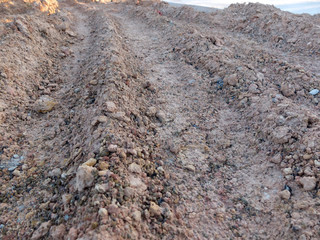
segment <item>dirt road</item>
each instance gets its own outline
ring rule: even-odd
[[[201,13],[187,7],[175,8],[164,3],[139,5],[116,3],[107,4],[64,1],[60,3],[60,13],[48,18],[47,35],[52,34],[50,39],[39,35],[39,39],[55,46],[51,49],[38,47],[38,61],[30,65],[32,78],[36,78],[38,69],[48,67],[47,74],[41,76],[38,90],[24,85],[28,102],[22,101],[24,94],[9,95],[7,89],[1,100],[8,106],[1,112],[6,133],[1,138],[1,233],[3,239],[200,239],[319,239],[319,233],[319,136],[319,115],[318,96],[308,93],[313,89],[319,89],[320,52],[317,48],[320,20],[318,16],[299,16],[282,12],[272,7],[257,4],[233,5],[226,10],[209,13]],[[21,41],[22,26],[27,24],[27,16],[21,15],[21,25],[16,22],[17,30],[4,37],[1,43],[9,53],[6,58],[17,55],[9,49],[10,36],[16,41]],[[11,65],[7,64],[0,71],[4,80],[10,82],[14,77]],[[25,42],[32,50],[38,38],[30,36]],[[24,38],[37,27],[40,33],[42,28],[30,22]],[[50,60],[50,66],[36,64]],[[17,110],[15,102],[21,101],[21,107]],[[24,117],[9,114],[20,112]]]

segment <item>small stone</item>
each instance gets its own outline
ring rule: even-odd
[[[180,150],[180,147],[176,144],[170,144],[169,148],[170,152],[174,154],[178,154]]]
[[[288,200],[290,199],[291,195],[290,191],[286,190],[284,190],[279,193],[279,194],[281,198],[281,199]]]
[[[98,84],[98,81],[96,80],[92,80],[88,83],[91,85],[95,85],[94,86]]]
[[[109,171],[107,170],[102,170],[104,171],[100,171],[99,170],[98,175],[102,177],[102,176],[106,176],[107,175]]]
[[[100,208],[98,212],[99,216],[102,218],[107,218],[108,217],[108,213],[107,209],[103,208]]]
[[[105,103],[106,110],[107,112],[111,112],[111,113],[116,111],[117,109],[117,108],[114,102],[109,101]]]
[[[141,173],[142,172],[141,168],[138,164],[134,163],[133,163],[129,165],[128,170],[133,173]]]
[[[256,94],[260,93],[260,90],[259,90],[257,85],[255,84],[250,84],[249,88],[248,89],[250,93]]]
[[[306,191],[310,191],[314,189],[315,189],[317,180],[316,179],[315,177],[303,177],[300,179],[300,183],[303,185],[303,189]]]
[[[62,197],[62,201],[64,205],[65,205],[69,204],[73,196],[71,195],[73,194],[63,194]]]
[[[42,223],[38,229],[34,231],[32,236],[31,238],[32,240],[36,240],[41,238],[45,236],[48,232],[51,225],[51,222],[49,221],[47,222]]]
[[[117,151],[118,146],[116,145],[110,144],[108,147],[108,151],[112,153]]]
[[[34,104],[34,109],[38,112],[42,113],[46,113],[52,111],[53,109],[57,104],[57,102],[52,98],[46,95],[42,95]]]
[[[117,112],[113,114],[112,117],[120,121],[129,122],[130,122],[130,118],[127,117],[125,112]]]
[[[140,178],[137,178],[133,176],[129,176],[129,178],[128,178],[130,186],[137,189],[137,190],[144,191],[148,188],[147,187],[142,181]]]
[[[81,165],[86,166],[92,167],[96,164],[97,160],[93,158],[90,158],[90,159],[86,161],[86,162]]]
[[[15,159],[19,159],[19,155],[18,154],[14,154],[13,157]]]
[[[272,136],[275,143],[280,144],[282,144],[288,142],[291,136],[289,127],[282,126],[281,127],[275,128],[273,132],[272,131]]]
[[[78,236],[78,230],[76,228],[72,227],[72,229],[71,227],[68,233],[67,238],[69,240],[76,240]]]
[[[159,110],[156,114],[156,116],[161,123],[165,123],[166,119],[165,113],[163,111]]]
[[[154,117],[156,115],[157,111],[156,107],[149,107],[146,112],[146,115],[150,117]]]
[[[50,171],[48,175],[50,176],[48,177],[60,177],[62,173],[61,169],[60,168],[56,168],[54,169],[51,171]]]
[[[258,72],[257,75],[258,80],[260,81],[264,80],[264,74],[260,72]]]
[[[194,166],[190,164],[191,165],[186,165],[185,168],[186,169],[190,171],[194,171],[193,172],[195,171],[195,166]]]
[[[276,154],[276,155],[272,157],[270,161],[277,164],[280,164],[282,160],[281,154]]]
[[[149,211],[150,215],[153,216],[158,217],[156,216],[161,216],[161,209],[156,203],[152,202],[150,202],[150,206]]]
[[[76,187],[79,192],[83,191],[84,189],[93,185],[94,179],[92,172],[95,169],[92,167],[84,165],[83,165],[78,168],[76,176]]]
[[[100,116],[97,118],[97,121],[100,123],[104,123],[108,122],[108,119],[110,119],[106,116],[102,116],[104,115]]]
[[[96,183],[95,188],[99,193],[105,193],[109,188],[108,184],[97,184]]]
[[[314,160],[314,163],[316,167],[320,167],[320,162],[316,160]]]
[[[312,158],[312,155],[310,154],[304,154],[303,157],[304,160],[308,160]]]
[[[138,156],[136,155],[138,154],[136,149],[128,149],[127,152],[132,155],[134,156]]]
[[[295,93],[295,87],[292,85],[288,83],[286,83],[282,85],[280,90],[282,94],[286,97],[289,97],[294,95]]]
[[[108,211],[110,214],[118,214],[119,213],[119,209],[117,205],[115,204],[111,204],[110,206],[109,204]]]
[[[285,175],[289,175],[293,173],[292,168],[285,168],[284,167],[283,172]]]
[[[236,86],[238,82],[238,79],[237,74],[231,74],[233,75],[226,76],[224,80],[227,84],[232,86]]]
[[[63,240],[66,233],[66,227],[62,224],[61,224],[57,226],[52,226],[50,230],[50,236],[55,240]]]
[[[313,95],[317,95],[319,92],[319,90],[318,89],[314,89],[310,91],[309,94]]]
[[[14,176],[18,177],[22,175],[22,174],[19,170],[15,169],[12,173]]]
[[[135,190],[134,189],[130,187],[126,187],[124,190],[124,196],[129,197],[127,198],[132,198],[130,197],[134,196]]]
[[[135,210],[134,212],[133,210],[132,217],[133,219],[138,222],[141,222],[141,212],[137,210]]]
[[[105,162],[99,162],[98,167],[98,169],[104,171],[102,170],[107,170],[109,168],[109,164]]]

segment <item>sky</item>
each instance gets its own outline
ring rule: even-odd
[[[269,4],[274,5],[279,8],[283,10],[291,12],[300,14],[303,13],[315,14],[320,13],[320,0],[309,0],[305,1],[297,0],[257,0],[253,1],[247,0],[248,1],[234,0],[167,0],[168,2],[172,2],[176,3],[196,5],[209,7],[220,8],[224,8],[228,6],[233,3],[258,2],[265,4]]]

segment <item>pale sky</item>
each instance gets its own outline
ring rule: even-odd
[[[309,0],[305,1],[299,0],[258,0],[253,1],[229,0],[167,0],[168,2],[172,2],[176,3],[196,5],[203,6],[218,8],[224,8],[228,6],[233,3],[239,3],[258,2],[260,3],[274,5],[279,8],[283,10],[292,12],[297,13],[308,13],[313,14],[320,13],[320,0]]]

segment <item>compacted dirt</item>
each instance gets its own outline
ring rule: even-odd
[[[132,2],[119,3],[80,1],[0,1],[0,199],[0,239],[320,239],[320,193],[319,189],[320,171],[319,85],[320,81],[320,15],[295,15],[269,6],[257,4],[235,4],[224,10],[201,12],[188,7],[175,8],[166,3],[146,2],[137,5]]]

